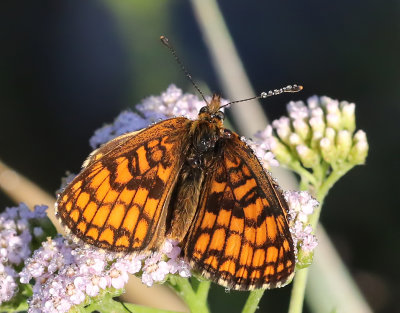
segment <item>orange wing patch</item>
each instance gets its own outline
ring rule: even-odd
[[[191,265],[205,276],[220,284],[233,289],[243,290],[279,287],[289,282],[293,276],[295,260],[293,244],[286,219],[287,205],[280,192],[266,173],[250,149],[239,138],[236,134],[232,134],[226,141],[222,155],[208,175],[206,180],[197,214],[184,244],[184,252]]]
[[[57,209],[59,217],[75,236],[90,244],[112,251],[132,251],[154,249],[164,240],[163,235],[153,236],[165,228],[165,224],[170,195],[176,182],[183,160],[182,150],[187,144],[185,137],[188,120],[184,118],[174,118],[157,124],[140,132],[121,136],[109,142],[91,154],[84,164],[84,169],[64,191],[58,200]]]

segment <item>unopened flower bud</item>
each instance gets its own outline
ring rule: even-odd
[[[317,153],[313,150],[306,146],[306,145],[301,144],[296,147],[296,150],[302,163],[304,167],[311,168],[319,164],[319,157]]]
[[[356,164],[364,164],[367,156],[369,147],[368,144],[365,132],[361,130],[358,130],[354,136],[354,144],[350,151],[349,156],[348,158],[351,163]]]
[[[327,125],[328,127],[332,127],[334,129],[338,130],[340,129],[341,119],[340,115],[336,113],[330,113],[326,115]]]
[[[315,96],[312,96],[307,99],[307,103],[310,110],[312,110],[319,107],[319,100],[318,96],[314,95]]]
[[[337,135],[336,145],[338,154],[338,158],[344,160],[346,159],[348,155],[352,145],[352,141],[350,132],[346,130],[340,130]]]
[[[321,107],[318,106],[316,107],[312,109],[311,108],[310,116],[313,117],[321,117],[321,119],[324,115],[324,112]]]
[[[354,140],[356,143],[361,142],[366,142],[367,140],[366,133],[362,130],[358,130],[354,135]]]
[[[311,141],[310,146],[312,149],[319,148],[320,141],[323,137],[323,132],[318,131],[314,131],[316,132],[313,132]]]
[[[307,108],[302,101],[295,101],[297,102],[292,101],[290,102],[289,102],[287,106],[287,110],[291,119],[295,120],[298,119],[304,119],[308,117],[308,110]]]
[[[292,123],[294,129],[297,134],[304,140],[306,140],[308,137],[310,132],[310,128],[308,124],[302,119],[295,119]]]
[[[333,143],[335,142],[336,132],[333,128],[327,127],[325,131],[325,137],[327,138]]]
[[[284,164],[290,164],[293,160],[293,156],[286,146],[277,140],[275,140],[273,144],[270,145],[272,151],[279,163]]]
[[[339,106],[339,104],[337,100],[334,100],[328,97],[321,97],[321,102],[325,104],[325,107],[328,114],[336,114],[340,115]]]
[[[320,145],[321,153],[324,160],[328,163],[333,163],[336,159],[337,155],[335,147],[332,140],[326,137],[322,139],[321,138]]]
[[[291,135],[290,133],[289,139],[289,143],[291,146],[295,146],[301,144],[303,142],[300,136],[296,133],[292,133]]]
[[[285,117],[281,117],[279,120],[275,120],[272,124],[281,140],[286,143],[288,142],[288,139],[291,133],[290,125],[290,121],[289,118]]]
[[[342,119],[342,127],[352,132],[355,130],[355,104],[353,103],[349,103],[346,101],[341,101],[340,104]]]
[[[321,96],[320,99],[321,106],[325,108],[328,113],[334,113],[337,109],[338,111],[338,101],[326,96]]]
[[[325,123],[322,117],[318,116],[313,116],[315,117],[310,118],[309,123],[310,124],[313,131],[316,132],[324,132],[325,130]]]

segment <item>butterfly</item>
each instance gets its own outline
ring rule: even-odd
[[[295,258],[293,243],[287,220],[288,207],[279,187],[265,170],[251,149],[236,133],[224,128],[220,96],[214,95],[211,101],[200,109],[197,120],[190,120],[184,117],[171,118],[150,126],[138,132],[128,133],[110,141],[93,152],[85,162],[82,170],[58,197],[57,213],[62,222],[73,234],[87,243],[109,251],[136,252],[157,251],[166,238],[178,241],[182,247],[182,255],[196,272],[225,287],[240,290],[279,287],[291,281],[294,272]]]

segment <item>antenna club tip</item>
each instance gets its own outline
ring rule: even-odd
[[[295,84],[293,85],[288,85],[288,86],[283,88],[285,92],[298,92],[302,90],[304,86]]]
[[[163,35],[161,35],[160,38],[161,42],[166,45],[168,45],[169,41],[167,37]]]

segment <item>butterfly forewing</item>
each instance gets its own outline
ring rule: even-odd
[[[178,176],[183,160],[187,144],[185,135],[188,122],[187,118],[175,118],[161,122],[138,133],[132,133],[118,137],[104,145],[94,152],[85,163],[82,171],[66,188],[60,196],[57,207],[58,214],[62,221],[74,235],[88,243],[98,247],[114,251],[144,251],[150,249],[155,249],[164,241],[165,229],[165,224],[170,197]]]
[[[195,269],[207,277],[220,284],[234,289],[245,290],[257,288],[269,288],[281,286],[290,281],[294,270],[295,258],[292,240],[286,218],[287,205],[281,194],[248,146],[235,134],[231,134],[221,145],[221,154],[217,159],[213,170],[208,173],[196,217],[185,243],[185,255]]]

